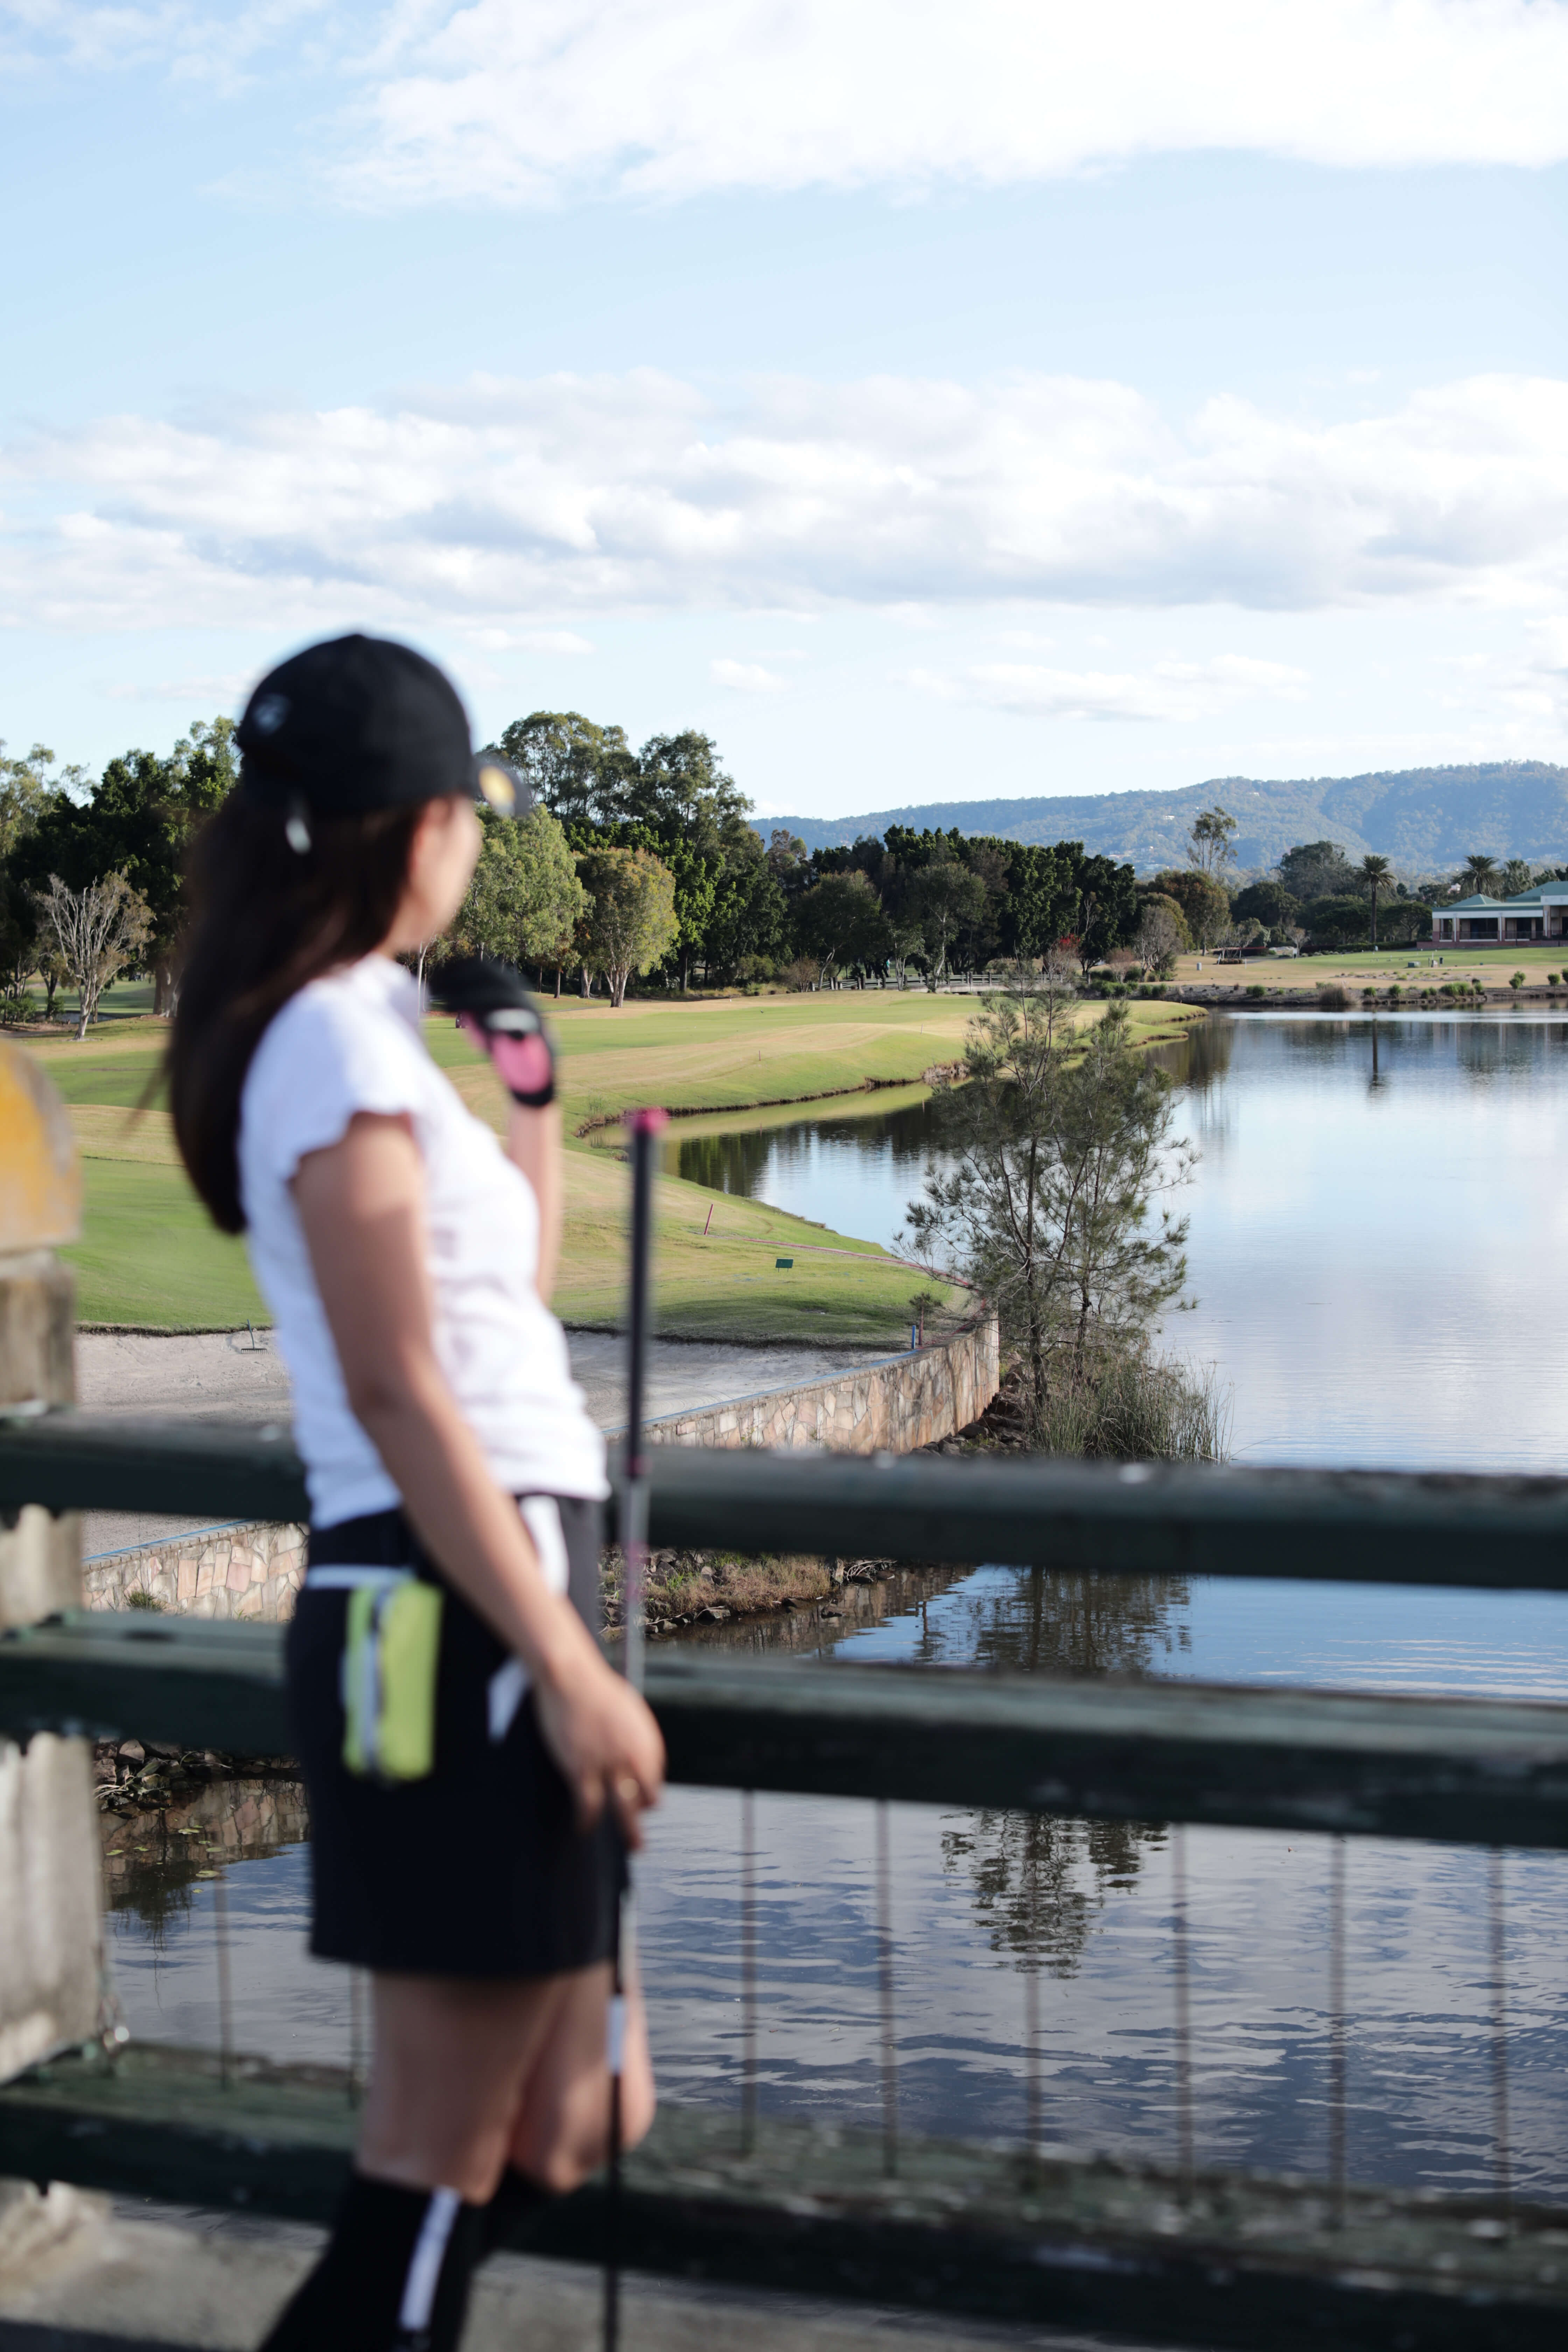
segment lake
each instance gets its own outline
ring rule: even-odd
[[[1279,1464],[1560,1471],[1568,1437],[1568,1353],[1553,1344],[1549,1294],[1568,1254],[1568,1017],[1531,1015],[1377,1017],[1261,1015],[1210,1020],[1159,1055],[1178,1084],[1175,1127],[1201,1153],[1194,1181],[1176,1203],[1188,1215],[1191,1310],[1167,1318],[1166,1344],[1218,1370],[1234,1395],[1234,1458]],[[890,1245],[940,1140],[940,1109],[906,1096],[889,1112],[866,1097],[805,1119],[725,1134],[668,1132],[666,1162],[682,1175]]]
[[[1179,1122],[1203,1153],[1189,1193],[1192,1312],[1173,1319],[1168,1341],[1216,1366],[1234,1391],[1237,1454],[1248,1460],[1557,1470],[1565,1403],[1549,1320],[1568,1131],[1568,1024],[1531,1018],[1304,1018],[1211,1021],[1170,1054]],[[1197,2160],[1321,2174],[1326,2168],[1331,1847],[1327,1840],[907,1809],[890,1814],[900,2111],[910,2128],[1019,2139],[1037,2078],[1045,2145],[1172,2158],[1176,2150],[1173,1922],[1178,1851],[1185,1874]],[[1483,1853],[1352,1840],[1344,1850],[1349,2168],[1355,2178],[1469,2191],[1496,2183],[1496,2094],[1506,2080],[1509,2168],[1521,2193],[1568,2197],[1568,2063],[1561,1963],[1567,1880],[1557,1857]],[[1568,1696],[1568,1605],[1555,1596],[1064,1578],[992,1566],[851,1589],[839,1620],[785,1618],[710,1631],[723,1647],[867,1660]],[[855,1801],[756,1800],[763,2108],[875,2122],[879,2112],[874,1809]],[[733,2107],[739,2100],[741,1798],[725,1792],[671,1791],[639,1872],[640,1923],[656,2055],[667,2096]],[[681,1172],[889,1240],[934,1141],[931,1112],[905,1097],[897,1106],[669,1139]],[[226,1866],[238,2044],[280,2057],[346,2060],[352,2022],[345,1977],[304,1958],[307,1853],[282,1830],[275,1852]],[[127,1880],[110,1920],[116,1979],[135,2032],[203,2043],[216,2041],[216,1886],[184,1871],[177,1893]],[[1493,1903],[1501,1895],[1507,1987],[1492,1981]]]

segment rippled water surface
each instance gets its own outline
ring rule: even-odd
[[[1172,1055],[1183,1126],[1204,1154],[1189,1198],[1194,1314],[1173,1324],[1172,1341],[1215,1361],[1235,1388],[1237,1447],[1245,1459],[1557,1470],[1568,1402],[1553,1331],[1568,1139],[1568,1028],[1553,1022],[1410,1020],[1212,1023]],[[1051,2145],[1174,2154],[1173,1833],[1162,1825],[1094,1824],[910,1807],[891,1811],[900,2110],[910,2127],[1006,2140],[1023,2134],[1031,2062]],[[909,1575],[847,1597],[840,1620],[775,1619],[712,1633],[722,1647],[956,1665],[1568,1696],[1568,1602],[1551,1596],[1158,1579],[1099,1582],[989,1567],[961,1574]],[[1500,1873],[1507,1981],[1493,1978],[1491,1858],[1470,1851],[1352,1841],[1346,1850],[1350,2169],[1361,2178],[1476,2190],[1495,2184],[1501,2089],[1516,2188],[1568,2198],[1568,2056],[1562,1948],[1568,1922],[1568,1864],[1510,1853]],[[1330,1844],[1324,1840],[1194,1829],[1185,1832],[1198,2158],[1321,2173],[1327,2159]],[[762,1979],[763,2107],[874,2120],[880,2111],[873,1810],[865,1803],[755,1800]],[[726,1792],[672,1791],[639,1875],[641,1933],[659,2074],[670,2097],[733,2105],[738,2100],[741,1799]],[[877,1238],[890,1237],[934,1139],[921,1106],[860,1119],[839,1115],[737,1137],[676,1138],[681,1171]],[[304,1957],[308,1855],[279,1813],[276,1850],[226,1866],[238,2042],[281,2056],[347,2059],[352,2020],[345,1977]],[[173,1895],[149,1856],[115,1895],[115,1971],[133,2029],[176,2041],[216,2040],[216,1882],[181,1872]]]

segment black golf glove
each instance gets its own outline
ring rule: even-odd
[[[433,973],[430,983],[432,999],[440,1008],[457,1014],[459,1027],[485,1052],[515,1100],[527,1108],[543,1108],[554,1099],[554,1057],[542,1015],[513,966],[484,957],[463,957],[441,964]]]

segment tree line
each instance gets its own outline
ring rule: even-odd
[[[1139,885],[1146,908],[1165,898],[1178,947],[1291,945],[1331,950],[1409,945],[1430,937],[1434,906],[1473,892],[1508,898],[1543,881],[1568,879],[1568,867],[1471,853],[1458,871],[1407,880],[1395,877],[1391,858],[1373,852],[1352,863],[1341,845],[1328,839],[1291,846],[1268,875],[1233,877],[1226,870],[1236,863],[1232,842],[1237,822],[1218,805],[1197,817],[1190,834],[1187,867]]]
[[[799,987],[974,973],[992,963],[1066,954],[1089,968],[1136,935],[1142,908],[1132,869],[1067,842],[1049,846],[905,828],[814,855],[782,828],[764,842],[711,737],[692,729],[631,746],[624,730],[571,712],[537,712],[510,724],[493,746],[532,786],[536,807],[519,824],[480,815],[485,835],[473,883],[454,926],[419,963],[458,950],[489,952],[531,969],[558,992],[568,976],[587,995],[602,983],[616,1004],[635,977],[664,989],[782,982]],[[84,1031],[103,987],[118,975],[150,974],[158,1013],[170,1011],[179,982],[182,871],[192,834],[237,781],[232,721],[197,722],[167,755],[134,750],[109,761],[98,780],[58,763],[47,746],[0,762],[0,1013],[16,1019],[41,983],[48,1014],[62,983],[77,992]]]
[[[1523,863],[1473,855],[1459,876],[1405,885],[1378,856],[1352,864],[1332,841],[1295,845],[1268,877],[1234,877],[1236,821],[1217,806],[1194,822],[1184,866],[1147,878],[1073,840],[1046,845],[906,825],[812,854],[783,827],[764,840],[711,738],[697,730],[654,736],[635,749],[623,730],[571,712],[537,711],[508,726],[494,746],[531,784],[536,807],[519,824],[480,815],[486,833],[474,882],[452,929],[419,962],[457,950],[488,952],[531,969],[558,992],[568,977],[587,995],[601,984],[617,1005],[637,976],[649,987],[940,982],[1026,962],[1168,976],[1181,951],[1225,945],[1401,943],[1428,935],[1433,901],[1463,889],[1510,894],[1542,877]],[[193,833],[237,782],[232,720],[196,722],[165,756],[136,749],[110,761],[95,781],[38,744],[19,759],[0,754],[0,1018],[20,1018],[41,984],[48,1015],[62,983],[75,992],[83,1033],[104,987],[120,974],[149,974],[158,1013],[170,1011],[179,982],[183,866]]]

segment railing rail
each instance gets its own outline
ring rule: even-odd
[[[673,2112],[631,2165],[628,2225],[637,2262],[1005,2317],[1126,2329],[1142,2338],[1262,2343],[1296,2352],[1328,2340],[1388,2352],[1414,2342],[1466,2352],[1547,2352],[1568,2324],[1563,2215],[1503,2201],[1440,2208],[1428,2199],[1194,2171],[1062,2161],[900,2138],[897,2181],[849,2135],[814,2140],[765,2116],[736,2153],[730,2117]],[[655,1651],[647,1677],[677,1781],[970,1806],[1568,1849],[1568,1705],[865,1666]],[[1568,1481],[667,1451],[653,1456],[652,1535],[656,1543],[956,1564],[988,1561],[1121,1576],[1200,1575],[1568,1591]],[[68,2056],[0,2090],[0,2168],[311,2214],[326,2210],[347,2166],[353,2115],[342,2086],[246,2064],[231,2079],[209,2056],[132,2051],[121,2065]],[[83,1611],[0,1638],[0,1736],[117,1731],[251,1754],[287,1753],[282,1627]],[[306,1516],[302,1475],[288,1437],[58,1413],[0,1425],[0,1510],[115,1508],[279,1521]],[[591,2189],[555,2215],[551,2252],[595,2254],[599,2226]]]
[[[1083,1678],[655,1654],[647,1664],[647,1692],[666,1737],[672,1780],[689,1784],[1014,1810],[1555,1849],[1568,1848],[1568,1705]],[[132,1612],[84,1612],[0,1639],[0,1734],[25,1740],[39,1730],[146,1738],[252,1755],[288,1754],[280,1626],[200,1622]]]
[[[1112,1574],[1176,1574],[1568,1591],[1568,1479],[1216,1467],[669,1448],[652,1452],[651,1538],[657,1543],[956,1563],[987,1561]],[[308,1516],[302,1470],[285,1429],[248,1433],[61,1411],[29,1421],[0,1421],[0,1508],[116,1509],[287,1521]]]
[[[666,1730],[673,1777],[690,1782],[1055,1811],[1555,1848],[1568,1847],[1568,1706],[1515,1701],[788,1664],[663,1654],[653,1660],[648,1692]],[[656,1542],[960,1562],[991,1560],[1114,1574],[1216,1574],[1568,1588],[1568,1481],[1189,1469],[670,1449],[654,1454],[652,1528]],[[85,1613],[0,1642],[0,1732],[87,1728],[256,1752],[287,1752],[279,1628]],[[305,1515],[302,1473],[286,1432],[241,1433],[63,1412],[0,1428],[0,1509],[90,1506],[287,1518]]]

